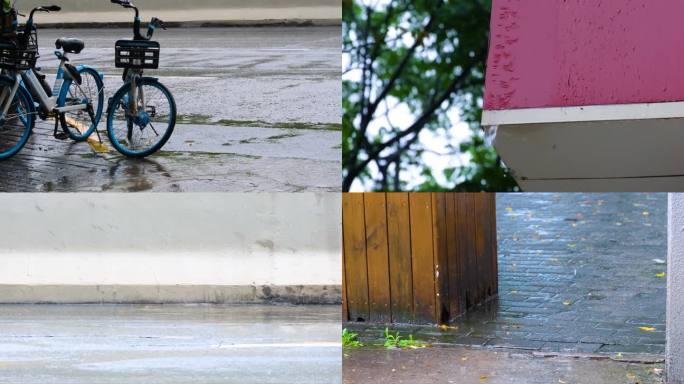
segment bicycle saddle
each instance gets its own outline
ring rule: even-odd
[[[63,49],[65,52],[78,54],[83,50],[84,44],[83,40],[75,38],[60,38],[56,40],[55,45],[57,49]]]

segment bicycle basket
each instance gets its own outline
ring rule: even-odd
[[[118,40],[115,45],[115,66],[118,68],[154,69],[158,68],[159,62],[160,46],[158,42],[154,41],[124,40]]]
[[[34,27],[31,32],[27,35],[23,33],[23,30],[19,30],[18,36],[13,38],[7,38],[0,40],[0,68],[20,70],[26,70],[35,66],[39,56],[38,51],[38,46],[37,31]]]

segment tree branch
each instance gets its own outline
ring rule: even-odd
[[[375,146],[375,148],[369,151],[367,159],[357,164],[347,164],[351,166],[347,168],[348,172],[343,179],[343,191],[349,191],[354,179],[373,161],[377,160],[381,152],[399,142],[412,133],[417,133],[434,117],[433,115],[443,102],[449,99],[454,92],[458,89],[467,78],[470,72],[475,65],[471,62],[468,66],[463,68],[461,74],[455,77],[446,89],[436,101],[426,110],[421,115],[413,124],[406,129],[400,132],[393,138],[385,142]]]

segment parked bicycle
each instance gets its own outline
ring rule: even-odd
[[[107,121],[108,134],[113,146],[124,155],[132,157],[145,157],[159,150],[170,138],[176,123],[176,103],[170,91],[155,77],[143,77],[144,69],[158,69],[160,48],[159,43],[151,40],[155,30],[160,27],[165,29],[163,21],[155,17],[151,19],[145,36],[141,35],[141,23],[138,9],[130,0],[111,0],[111,2],[135,11],[133,30],[134,36],[132,40],[118,40],[115,46],[115,67],[124,69],[123,76],[124,84],[109,101]]]
[[[68,53],[78,54],[84,49],[84,41],[74,38],[61,38],[56,40],[55,45],[58,50],[53,53],[60,59],[55,82],[52,88],[45,82],[45,77],[36,66],[39,57],[37,29],[33,22],[34,12],[56,12],[62,10],[58,5],[36,7],[31,11],[23,29],[17,29],[16,33],[0,38],[0,67],[2,71],[0,75],[0,159],[6,159],[18,153],[28,141],[35,123],[37,114],[42,120],[55,117],[54,136],[59,139],[71,138],[76,141],[84,141],[95,131],[102,115],[104,102],[103,85],[103,75],[90,66],[69,64]],[[58,133],[60,123],[63,131]]]

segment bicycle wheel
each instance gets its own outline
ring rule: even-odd
[[[6,159],[15,155],[22,149],[29,139],[35,120],[35,107],[32,99],[29,93],[24,87],[20,86],[16,91],[9,109],[5,116],[0,116],[0,159]],[[14,80],[7,77],[0,77],[0,105],[4,104],[14,84]]]
[[[121,87],[112,98],[109,107],[107,119],[107,125],[108,135],[114,147],[121,153],[130,157],[145,157],[159,150],[169,139],[175,126],[176,118],[176,106],[173,97],[166,87],[154,79],[148,78],[143,78],[138,81],[136,101],[131,102],[130,98],[131,92],[131,83],[128,82]],[[137,111],[132,114],[132,108],[135,104]]]
[[[87,110],[78,110],[62,113],[60,115],[60,121],[63,129],[71,139],[78,142],[86,140],[93,132],[96,128],[101,118],[104,105],[104,98],[103,83],[98,73],[93,68],[84,68],[79,71],[82,79],[80,86],[75,81],[71,81],[69,87],[62,90],[63,95],[59,99],[64,101],[59,106],[67,106],[91,103],[92,107],[92,114]]]

